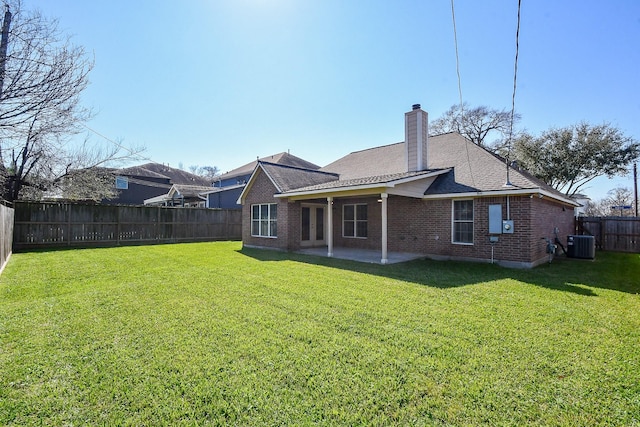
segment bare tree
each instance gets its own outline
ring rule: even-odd
[[[38,198],[45,194],[64,195],[64,189],[68,188],[72,175],[76,181],[81,173],[86,184],[84,194],[79,187],[72,193],[83,199],[99,199],[108,194],[113,184],[112,179],[109,188],[103,188],[105,170],[99,167],[120,159],[128,158],[137,153],[139,149],[122,153],[122,145],[111,145],[107,148],[97,145],[71,143],[71,138],[83,131],[83,125],[93,114],[80,104],[80,95],[88,84],[88,75],[94,65],[93,60],[87,57],[84,48],[75,45],[59,31],[57,21],[45,18],[39,12],[24,10],[19,0],[15,0],[7,6],[12,12],[11,24],[5,40],[8,48],[5,57],[1,58],[4,68],[2,92],[0,96],[0,178],[2,182],[2,197],[10,201],[25,198]],[[96,178],[95,185],[89,185],[92,176]]]
[[[588,216],[633,216],[634,199],[633,192],[629,189],[625,187],[617,187],[607,192],[607,197],[597,201],[588,203],[585,214]],[[624,207],[630,207],[627,209]]]
[[[430,132],[434,134],[438,134],[450,132],[458,132],[480,146],[497,149],[501,142],[503,142],[508,138],[511,127],[511,113],[505,110],[492,109],[485,106],[481,106],[470,108],[465,102],[462,109],[459,104],[454,105],[441,116],[430,124]],[[514,124],[518,122],[520,118],[520,114],[514,114]],[[492,142],[486,140],[491,135],[495,136]]]
[[[189,170],[192,174],[200,176],[211,180],[212,181],[219,175],[220,171],[217,166],[208,166],[190,165]]]

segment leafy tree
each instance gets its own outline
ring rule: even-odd
[[[511,129],[511,113],[505,110],[498,110],[483,106],[471,108],[464,102],[462,112],[459,104],[454,105],[441,116],[430,124],[430,132],[434,134],[438,134],[450,132],[458,132],[469,139],[476,144],[483,147],[488,148],[492,147],[496,148],[509,137],[509,133]],[[514,116],[514,124],[519,121],[520,115],[516,113]],[[491,134],[496,138],[490,143],[486,140]]]
[[[623,134],[621,130],[607,123],[599,125],[591,125],[584,122],[575,125],[547,130],[537,137],[527,134],[522,135],[514,141],[512,157],[521,166],[554,188],[570,196],[576,194],[588,183],[595,178],[601,176],[612,177],[627,174],[629,165],[640,155],[640,145],[632,138]]]
[[[0,194],[5,200],[36,199],[48,195],[97,200],[113,195],[113,177],[107,179],[101,167],[118,160],[132,158],[139,150],[130,150],[124,153],[121,144],[111,144],[107,147],[89,144],[87,139],[82,143],[72,143],[72,137],[83,131],[83,125],[93,114],[80,105],[80,95],[88,84],[88,75],[94,64],[87,56],[83,48],[75,45],[58,30],[57,21],[45,18],[39,12],[24,10],[19,0],[12,0],[7,7],[11,14],[6,14],[4,21],[8,31],[2,45],[6,44],[7,50],[0,49],[1,92],[0,97]],[[84,189],[73,183],[85,182]],[[65,190],[75,189],[65,196]]]

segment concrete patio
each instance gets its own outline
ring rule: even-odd
[[[367,263],[381,264],[381,251],[377,250],[356,249],[344,248],[334,248],[333,253],[333,258],[349,260]],[[417,259],[425,258],[425,256],[420,254],[395,252],[389,252],[387,258],[388,259],[387,264],[401,263]],[[327,246],[323,247],[318,247],[301,249],[296,253],[326,257],[327,257]]]

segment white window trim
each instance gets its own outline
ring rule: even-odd
[[[127,190],[129,187],[129,181],[128,177],[124,176],[116,176],[115,181],[115,185],[116,189],[123,190]],[[118,183],[120,182],[124,183],[124,186],[118,186]]]
[[[277,214],[274,220],[271,219],[271,206],[276,206],[277,208],[277,203],[262,203],[260,204],[252,204],[250,210],[251,214],[250,231],[252,237],[264,238],[277,239]],[[253,213],[255,206],[259,206],[259,214],[261,210],[261,206],[269,206],[268,218],[266,220],[269,225],[268,229],[269,233],[271,230],[270,223],[275,220],[276,226],[276,235],[274,236],[269,235],[253,234],[253,226],[254,222]],[[257,222],[260,223],[262,219],[258,218]],[[259,231],[262,229],[259,225],[258,229]]]
[[[362,239],[364,240],[368,239],[368,203],[350,203],[342,205],[342,237],[352,239]],[[355,236],[349,236],[345,235],[345,218],[344,211],[346,206],[354,206],[354,234],[357,234],[357,226],[358,222],[357,217],[357,206],[367,206],[367,221],[360,220],[360,222],[367,222],[367,236],[363,237],[354,235]]]
[[[474,246],[475,230],[475,202],[473,198],[465,198],[463,199],[456,199],[452,200],[451,207],[451,243],[457,245],[470,246]],[[457,222],[465,223],[472,222],[472,242],[459,242],[455,241],[455,223],[456,225],[455,216],[455,202],[459,202],[462,201],[473,201],[473,219],[470,221],[466,220]]]

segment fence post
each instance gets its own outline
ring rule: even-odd
[[[118,206],[117,207],[116,213],[117,211],[116,220],[116,235],[117,233],[116,240],[116,245],[120,247],[120,243],[121,237],[120,239],[121,233],[121,217],[120,213],[122,207]]]
[[[66,206],[67,214],[67,246],[71,246],[71,209],[71,205],[67,203],[62,206]]]

